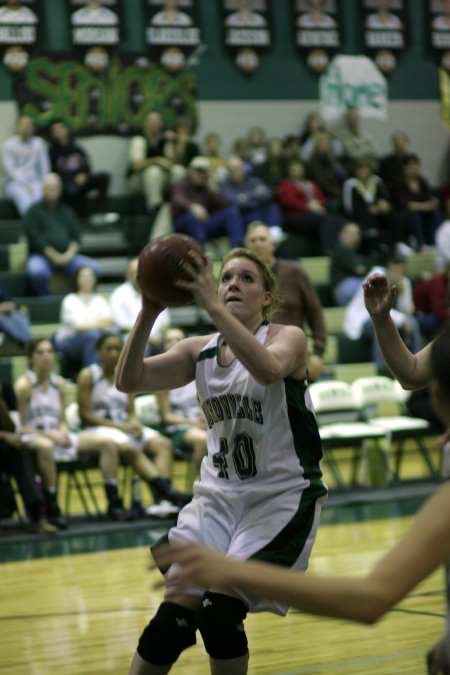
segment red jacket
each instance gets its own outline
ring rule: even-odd
[[[277,191],[277,197],[284,214],[288,218],[297,214],[308,211],[308,204],[311,198],[303,188],[299,182],[289,179],[285,179],[279,185]],[[318,200],[325,208],[327,204],[326,198],[318,185],[311,181],[304,181],[308,183],[312,194],[312,198]]]
[[[434,315],[443,321],[450,318],[449,297],[449,279],[447,273],[432,274],[432,276],[417,283],[413,292],[413,296],[416,312],[422,312]]]

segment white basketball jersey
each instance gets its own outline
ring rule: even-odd
[[[194,380],[186,385],[169,391],[169,398],[173,413],[192,420],[198,419],[201,415],[200,407],[197,394],[197,388]],[[183,425],[176,424],[178,425],[168,425],[166,429],[170,432],[184,426]]]
[[[284,493],[292,487],[303,488],[314,485],[324,494],[326,490],[321,482],[321,469],[322,447],[314,412],[305,381],[289,378],[267,386],[260,385],[250,374],[237,358],[228,366],[219,365],[218,356],[222,338],[217,334],[205,346],[199,354],[196,372],[197,391],[208,425],[208,453],[203,461],[201,471],[201,483],[203,487],[220,484],[220,491],[242,489],[244,494],[269,492],[273,494]],[[260,343],[265,343],[269,326],[264,322],[255,334]]]
[[[30,370],[25,373],[30,380],[32,387],[31,395],[25,413],[25,425],[36,430],[54,430],[59,428],[61,416],[61,396],[58,387],[58,380],[55,374],[50,374],[50,381],[48,385],[44,387],[39,383],[36,374]]]
[[[112,420],[116,422],[125,422],[128,418],[128,395],[117,390],[114,383],[109,381],[105,376],[101,367],[97,364],[92,364],[89,368],[91,372],[93,382],[91,396],[91,410],[96,416]]]

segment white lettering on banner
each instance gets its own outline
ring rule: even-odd
[[[147,41],[149,44],[162,45],[197,45],[200,41],[199,28],[161,28],[149,27],[147,30]]]
[[[119,41],[119,32],[117,27],[110,27],[106,28],[94,26],[88,26],[90,27],[75,28],[73,31],[73,40],[74,44],[85,44],[108,45],[117,44]]]
[[[339,47],[340,44],[338,32],[335,30],[299,30],[297,33],[297,45],[304,47],[314,47],[318,46],[325,47]]]
[[[404,39],[403,34],[399,31],[386,31],[372,30],[365,33],[366,46],[374,48],[385,48],[400,49],[404,47]]]
[[[325,73],[320,79],[320,105],[323,116],[328,119],[340,117],[349,106],[357,107],[362,117],[386,119],[387,109],[387,87],[386,80],[372,60],[364,56],[336,56]]]
[[[450,32],[432,32],[432,46],[439,49],[446,48],[450,48]]]
[[[0,27],[0,44],[28,44],[36,42],[36,30],[35,26],[22,26],[4,25]]]
[[[264,29],[244,29],[234,28],[227,30],[226,36],[226,44],[230,46],[246,46],[250,45],[255,46],[268,46],[270,43],[270,36],[268,30]]]

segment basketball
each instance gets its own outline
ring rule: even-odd
[[[190,261],[189,251],[193,250],[205,258],[203,250],[199,242],[188,235],[174,233],[158,237],[148,243],[142,250],[139,256],[138,262],[137,279],[142,292],[147,297],[167,307],[173,307],[191,304],[195,301],[190,292],[176,286],[175,281],[188,278],[180,264],[185,261]]]

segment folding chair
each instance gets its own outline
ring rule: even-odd
[[[403,414],[380,415],[379,405],[383,403],[393,404],[402,414],[405,410],[405,405],[409,395],[396,380],[385,376],[359,377],[352,383],[352,389],[359,406],[363,408],[365,417],[370,425],[383,429],[388,433],[391,442],[395,444],[395,461],[393,473],[394,480],[400,480],[400,472],[404,451],[405,441],[412,440],[420,453],[432,478],[438,477],[439,472],[432,459],[424,439],[425,436],[435,435],[435,431],[427,420]]]
[[[345,486],[335,453],[336,449],[353,448],[351,485],[355,485],[357,481],[357,474],[361,459],[367,446],[367,441],[373,442],[384,453],[387,440],[386,431],[382,428],[371,425],[361,420],[359,407],[356,401],[350,384],[342,381],[332,380],[313,383],[308,387],[319,427],[319,431],[325,453],[325,457],[338,487]]]

